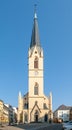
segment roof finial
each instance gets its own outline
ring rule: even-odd
[[[37,18],[36,10],[37,4],[34,4],[34,18]]]

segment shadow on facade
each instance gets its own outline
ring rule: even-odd
[[[30,129],[32,128],[32,129],[37,127],[37,130],[39,126],[40,127],[44,125],[44,126],[52,122],[52,120],[48,119],[48,115],[46,113],[45,116],[40,118],[38,117],[38,113],[35,113],[34,117],[35,115],[34,119],[35,117],[35,121],[30,123],[27,122],[27,114],[26,117],[26,122],[25,123],[21,123],[21,121],[18,125],[14,126],[22,129],[27,129],[25,130]],[[44,122],[43,123],[43,121],[44,121]]]

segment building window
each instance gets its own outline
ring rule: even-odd
[[[38,57],[35,57],[34,62],[34,68],[38,68]]]
[[[28,103],[25,103],[24,105],[24,109],[28,109]]]
[[[37,54],[37,51],[35,51],[35,54]]]
[[[43,106],[44,109],[48,109],[46,103],[44,103]]]
[[[34,95],[38,95],[38,83],[35,83],[34,90]]]

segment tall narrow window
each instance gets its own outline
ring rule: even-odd
[[[38,95],[38,83],[35,83],[34,90],[34,95]]]
[[[38,57],[35,57],[34,64],[34,68],[38,68]]]

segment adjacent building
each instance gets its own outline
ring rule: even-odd
[[[9,121],[9,112],[8,108],[1,99],[0,101],[0,123],[8,123]]]
[[[11,105],[7,104],[3,104],[5,103],[1,100],[0,101],[0,123],[11,123],[15,121],[17,121],[17,108],[14,107],[14,109]]]
[[[9,104],[5,104],[5,105],[8,109],[8,115],[9,123],[12,123],[14,119],[13,118],[13,107]]]
[[[62,121],[67,121],[72,120],[72,106],[68,106],[62,105],[58,107],[54,113],[54,119],[62,119]]]
[[[19,92],[18,101],[18,122],[24,122],[22,123],[29,122],[27,123],[34,122],[49,122],[47,121],[52,120],[53,116],[52,109],[52,94],[51,92],[49,96],[45,96],[44,91],[44,68],[43,64],[44,60],[44,56],[43,49],[40,42],[39,32],[38,25],[38,21],[36,12],[35,11],[34,17],[34,21],[33,26],[31,39],[30,46],[28,52],[28,90],[27,95],[26,93],[23,97],[21,94],[21,92]]]
[[[17,115],[18,109],[15,107],[13,107],[13,122],[16,123],[17,123]]]

